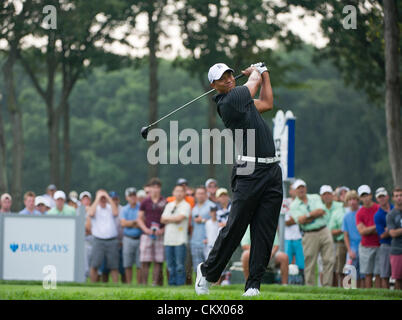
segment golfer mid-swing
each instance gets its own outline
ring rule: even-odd
[[[197,294],[209,294],[209,286],[220,278],[221,274],[241,240],[249,224],[250,226],[251,240],[249,274],[245,287],[244,297],[258,295],[261,281],[268,264],[277,227],[279,215],[283,197],[282,186],[282,173],[275,152],[274,141],[270,130],[260,114],[273,108],[273,95],[268,71],[264,64],[260,63],[253,65],[242,72],[249,79],[244,85],[236,87],[232,69],[221,62],[212,66],[209,71],[208,76],[212,88],[216,89],[218,93],[213,98],[217,105],[217,110],[225,126],[233,131],[237,129],[255,129],[255,157],[247,156],[245,152],[240,157],[242,164],[238,163],[233,168],[231,180],[231,186],[233,195],[232,205],[227,224],[220,232],[212,249],[206,261],[198,265],[195,289]],[[239,175],[237,169],[248,162],[252,162],[255,166],[253,172],[247,175]],[[253,99],[261,86],[259,99]],[[243,150],[247,150],[247,145],[243,146]],[[243,138],[243,144],[248,143]]]

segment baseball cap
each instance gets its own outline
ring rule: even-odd
[[[216,192],[216,196],[217,198],[221,196],[223,194],[228,194],[228,190],[225,188],[219,188]]]
[[[1,195],[1,199],[0,200],[2,201],[7,198],[11,200],[12,200],[12,198],[10,194],[6,193],[5,193]]]
[[[110,197],[113,198],[118,198],[119,196],[117,192],[115,191],[110,191],[109,194]]]
[[[233,72],[234,72],[234,70],[228,67],[226,64],[222,63],[217,63],[210,67],[208,74],[208,79],[210,83],[213,83],[213,81],[218,80],[222,77],[223,73],[229,70]]]
[[[364,194],[371,194],[371,190],[369,186],[367,185],[362,185],[357,189],[359,197],[363,195]]]
[[[47,190],[57,190],[56,186],[54,184],[50,184],[47,188]]]
[[[82,191],[84,192],[81,192],[79,196],[79,200],[83,200],[81,199],[86,196],[91,199],[92,199],[91,193],[87,191]]]
[[[43,204],[48,207],[50,207],[50,203],[48,199],[48,198],[41,196],[37,196],[35,199],[35,206],[37,206],[41,204]]]
[[[205,182],[205,187],[207,188],[210,183],[213,182],[216,184],[219,184],[216,182],[218,181],[212,178],[211,178],[209,179]]]
[[[53,198],[55,199],[53,200],[56,200],[60,198],[64,199],[65,200],[66,200],[66,196],[64,192],[61,190],[57,190],[59,191],[56,191]]]
[[[306,187],[306,185],[305,181],[301,179],[297,179],[292,185],[292,187],[295,191],[298,187],[302,186]]]
[[[132,187],[128,187],[127,189],[126,187],[125,194],[126,197],[131,195],[134,194],[135,194],[136,196],[137,192],[136,188]]]
[[[137,193],[137,196],[141,198],[142,197],[146,197],[146,192],[145,191],[141,189],[141,191],[140,189]]]
[[[322,185],[320,188],[320,195],[324,195],[323,194],[328,192],[330,193],[333,193],[333,190],[331,186],[327,185]]]
[[[188,186],[188,183],[186,179],[184,178],[179,178],[176,183],[176,185],[178,185],[187,184]]]
[[[78,194],[77,192],[73,190],[73,191],[70,192],[68,196],[71,200],[72,199],[77,200],[78,198]]]
[[[375,192],[375,196],[376,198],[380,196],[387,196],[388,194],[387,190],[383,187],[379,187]]]

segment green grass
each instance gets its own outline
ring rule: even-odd
[[[56,289],[45,290],[40,282],[4,281],[0,281],[0,299],[3,300],[55,300],[164,300],[241,300],[250,299],[273,300],[402,300],[402,291],[371,289],[372,290],[363,289],[321,288],[315,287],[297,286],[261,285],[261,295],[257,297],[249,298],[242,297],[244,285],[216,286],[212,286],[210,295],[204,296],[196,296],[193,286],[168,287],[170,286],[159,287],[141,286],[105,283],[97,284],[86,284],[68,283],[58,284]]]

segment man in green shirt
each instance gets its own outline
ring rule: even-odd
[[[56,206],[48,211],[47,214],[50,215],[60,215],[69,216],[76,215],[76,212],[74,208],[65,204],[66,198],[66,196],[64,192],[60,190],[57,190],[54,195],[54,199],[56,203]]]
[[[306,285],[315,286],[315,269],[319,253],[323,261],[323,275],[322,286],[331,286],[333,279],[333,268],[334,264],[333,243],[331,233],[327,227],[328,221],[328,217],[323,204],[319,195],[315,194],[307,194],[307,188],[306,184],[303,180],[299,179],[292,185],[296,191],[296,198],[290,206],[290,214],[296,223],[298,223],[303,235],[302,241],[305,260],[305,275]]]
[[[346,258],[347,250],[346,246],[344,242],[344,235],[342,231],[342,226],[344,214],[344,207],[342,202],[334,201],[334,195],[332,187],[328,185],[323,185],[320,189],[320,193],[321,199],[325,207],[326,214],[328,217],[328,226],[334,241],[334,246],[335,264],[333,274],[333,286],[338,288],[338,281],[340,278],[340,285],[342,285],[343,277],[343,268],[346,262]]]

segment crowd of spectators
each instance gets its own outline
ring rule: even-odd
[[[164,198],[161,193],[162,183],[158,178],[152,178],[141,190],[131,187],[126,188],[124,196],[126,204],[122,207],[119,194],[115,191],[97,190],[94,199],[90,192],[84,191],[79,194],[74,190],[67,195],[53,184],[48,186],[45,194],[37,196],[30,190],[24,194],[24,207],[18,214],[25,215],[57,215],[62,216],[75,215],[79,206],[84,206],[86,214],[85,227],[85,243],[86,275],[92,282],[109,281],[109,275],[113,282],[133,283],[133,267],[135,267],[137,284],[147,284],[152,269],[152,286],[163,286],[163,267],[165,262],[168,285],[182,285],[192,283],[192,275],[198,264],[206,260],[220,230],[225,227],[231,208],[230,194],[226,188],[219,188],[217,180],[210,178],[202,185],[190,188],[186,179],[178,179],[170,197]],[[402,275],[402,188],[395,188],[392,192],[392,204],[390,195],[384,187],[377,188],[373,196],[371,189],[368,185],[362,185],[355,191],[344,186],[333,189],[328,185],[321,186],[318,194],[307,193],[307,184],[298,178],[289,188],[289,197],[283,200],[281,213],[284,217],[284,245],[280,246],[279,229],[276,235],[268,268],[278,270],[281,284],[289,284],[289,271],[300,276],[302,284],[313,286],[319,284],[323,286],[342,286],[348,270],[354,269],[352,280],[361,288],[390,288],[390,282],[395,283],[395,289],[401,289]],[[249,227],[241,242],[242,253],[241,260],[244,278],[248,278],[251,236]],[[0,200],[0,213],[11,214],[12,195],[3,193]],[[219,282],[230,282],[225,273]]]

